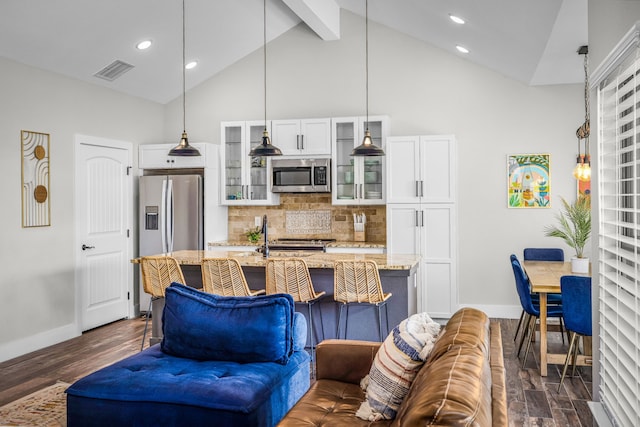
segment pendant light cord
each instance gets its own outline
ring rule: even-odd
[[[369,59],[368,26],[368,0],[366,0],[365,3],[365,56],[366,62],[365,66],[366,74],[365,82],[366,94],[366,130],[369,130]]]
[[[266,50],[267,50],[266,46],[267,42],[266,29],[266,0],[264,0],[263,21],[263,45],[264,79],[264,131],[267,132],[267,54]]]
[[[185,56],[185,45],[186,47],[185,38],[185,0],[183,0],[182,3],[182,77],[183,99],[183,133],[187,132],[186,131],[186,88],[185,79],[186,81],[185,72],[186,59]]]
[[[585,129],[584,133],[585,143],[585,155],[589,157],[589,147],[590,125],[590,95],[588,73],[588,52],[584,54],[585,89],[584,90],[585,98],[585,124],[584,122]]]

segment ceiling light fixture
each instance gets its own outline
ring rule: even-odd
[[[372,140],[369,128],[369,80],[368,76],[369,72],[368,43],[368,0],[365,0],[365,56],[366,62],[365,66],[366,76],[365,82],[366,96],[366,125],[365,134],[362,143],[352,150],[351,156],[384,156],[385,154],[382,148],[377,147]]]
[[[279,156],[283,154],[280,149],[272,145],[267,128],[267,79],[266,75],[267,65],[266,67],[267,61],[266,47],[267,43],[266,38],[266,0],[264,0],[263,31],[264,43],[263,48],[264,70],[264,129],[262,139],[262,143],[251,149],[248,155],[252,157],[271,156]]]
[[[180,141],[176,147],[172,148],[169,152],[169,156],[199,156],[201,155],[198,149],[190,145],[189,144],[186,129],[186,96],[185,73],[185,0],[183,0],[182,3],[182,83],[183,121],[183,132]]]
[[[151,46],[152,42],[151,40],[146,40],[139,42],[136,46],[137,49],[141,50],[145,50],[149,48]]]
[[[460,25],[465,24],[466,21],[462,18],[452,14],[449,14],[450,19],[455,23]]]
[[[588,46],[581,46],[578,51],[579,54],[584,55],[585,87],[584,88],[585,112],[585,122],[576,130],[576,134],[578,141],[578,152],[577,163],[573,171],[574,177],[580,181],[590,181],[591,177],[590,157],[589,148],[590,124],[589,99],[588,65]],[[583,138],[585,142],[585,155],[581,154],[581,141]]]
[[[469,50],[463,46],[459,45],[456,45],[456,49],[460,52],[466,54],[470,53],[469,52]]]
[[[198,64],[198,62],[196,61],[191,61],[185,65],[185,69],[189,70],[195,68]]]

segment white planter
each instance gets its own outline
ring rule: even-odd
[[[582,273],[584,274],[589,273],[589,258],[582,258],[572,257],[571,260],[571,268],[573,273]]]

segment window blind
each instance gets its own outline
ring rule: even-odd
[[[599,263],[598,288],[599,322],[600,334],[598,344],[600,366],[598,374],[600,379],[598,392],[603,405],[614,424],[620,426],[640,426],[640,208],[640,62],[637,43],[625,59],[618,58],[618,65],[609,69],[608,75],[601,80],[597,88],[598,110],[598,161],[599,233],[598,239]]]

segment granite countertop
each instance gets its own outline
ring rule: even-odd
[[[305,260],[309,268],[333,268],[334,261],[354,259],[361,260],[372,260],[376,262],[380,270],[411,270],[417,268],[420,258],[418,255],[361,254],[351,254],[347,253],[333,254],[321,252],[315,252],[303,251],[299,252],[291,251],[273,251],[269,253],[271,258],[282,257],[300,257]],[[213,258],[227,257],[237,259],[242,267],[263,267],[265,264],[265,258],[259,252],[235,251],[224,251],[183,250],[171,252],[166,255],[176,258],[179,263],[183,265],[199,265],[202,258],[210,257]],[[132,260],[135,263],[139,263],[139,258]]]
[[[337,241],[335,242],[331,242],[326,244],[327,247],[340,248],[351,248],[349,247],[358,248],[386,248],[386,244],[378,242],[366,242],[344,241]],[[223,241],[221,242],[209,242],[208,245],[209,248],[213,248],[217,246],[254,246],[258,247],[262,245],[262,240],[258,243],[252,243],[248,241]]]

